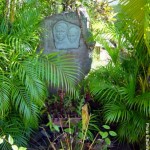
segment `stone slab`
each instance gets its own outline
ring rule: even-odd
[[[50,16],[44,19],[43,24],[42,23],[43,29],[42,38],[41,42],[40,49],[44,49],[44,53],[47,54],[54,52],[58,52],[62,51],[66,56],[69,55],[73,55],[74,59],[74,60],[81,69],[84,75],[80,75],[79,79],[83,79],[83,78],[89,71],[91,67],[91,64],[92,60],[90,55],[91,51],[86,41],[88,33],[87,22],[87,18],[82,14],[78,15],[78,13],[74,12],[70,12],[68,13],[63,13]]]

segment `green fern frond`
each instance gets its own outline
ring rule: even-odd
[[[149,15],[150,11],[150,1],[148,0],[146,0],[145,9],[144,8],[145,12],[145,17],[144,32],[144,36],[147,48],[148,48],[148,52],[150,56],[150,43],[149,45],[150,41],[150,23],[149,25],[150,17]]]
[[[133,102],[140,112],[143,113],[148,117],[150,117],[150,94],[148,91],[147,93],[143,93],[143,94],[136,97],[135,98]]]
[[[108,122],[120,122],[125,120],[129,120],[131,116],[131,113],[128,109],[124,103],[118,102],[112,102],[114,103],[109,103],[105,105],[104,106],[104,117],[107,123]]]
[[[64,56],[59,56],[58,53],[53,53],[46,57],[44,56],[39,57],[39,64],[37,70],[37,71],[41,76],[45,71],[45,76],[41,79],[45,80],[52,85],[56,87],[63,88],[68,92],[73,94],[75,92],[74,87],[78,81],[79,79],[78,80],[79,75],[81,75],[80,69],[77,64],[76,65],[74,61],[70,61],[72,60],[71,58],[67,58]]]
[[[150,54],[149,37],[149,20],[150,20],[149,15],[150,6],[149,5],[149,1],[147,0],[120,0],[123,11],[124,12],[126,12],[126,15],[129,16],[130,20],[132,20],[133,23],[132,24],[135,23],[134,29],[134,33],[136,33],[137,34],[132,34],[132,38],[134,42],[135,46],[137,46],[138,42],[140,42],[142,40],[144,44],[143,37],[145,40],[145,42],[147,46],[148,52]],[[128,25],[131,25],[131,22],[126,22],[126,26],[129,26],[126,28],[130,28],[132,27]]]
[[[131,116],[130,120],[122,121],[118,126],[118,135],[120,140],[126,141],[128,139],[129,142],[132,143],[137,142],[141,140],[145,137],[145,128],[146,120],[143,116],[143,115],[135,111],[135,112],[132,113],[132,118]]]
[[[10,79],[4,76],[1,72],[0,70],[0,118],[3,118],[9,110],[10,108],[10,98],[11,86]]]
[[[125,11],[129,16],[130,17],[132,18],[132,21],[137,21],[139,23],[137,27],[141,27],[140,26],[144,27],[144,16],[143,18],[144,14],[144,9],[146,2],[146,1],[141,0],[135,1],[137,0],[119,0],[121,1],[121,5],[124,12]],[[140,38],[141,37],[143,36],[142,33],[143,34],[142,32]]]
[[[23,120],[26,124],[37,127],[37,123],[36,125],[39,115],[39,109],[37,104],[34,104],[31,98],[27,93],[25,89],[20,85],[19,87],[19,84],[17,85],[14,84],[14,86],[12,90],[11,99],[13,107],[16,109],[23,118]],[[35,122],[35,126],[34,124]]]
[[[1,128],[0,133],[0,137],[6,136],[7,139],[10,134],[13,137],[14,141],[14,143],[18,145],[19,146],[27,146],[27,144],[28,138],[32,130],[29,127],[27,128],[26,129],[23,123],[20,118],[21,117],[17,115],[13,112],[10,112],[12,113],[8,116],[10,117],[5,117],[5,118],[0,120],[0,126]],[[0,144],[0,149],[3,150],[10,150],[10,145],[6,142],[2,143],[4,144]]]

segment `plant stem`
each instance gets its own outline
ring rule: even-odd
[[[89,148],[89,150],[91,149],[96,139],[99,134],[98,132],[91,144]]]
[[[45,129],[42,127],[41,127],[44,131],[50,144],[53,149],[53,150],[57,150],[56,149],[54,145],[50,140]]]
[[[70,138],[69,136],[70,140],[70,150],[72,150],[71,137],[71,128],[70,121],[71,121],[69,116],[69,130]]]
[[[89,124],[90,119],[90,115],[89,118],[87,126],[85,132],[83,129],[82,132],[84,134],[82,142],[81,149],[79,150],[82,150],[84,145],[84,143],[86,136]]]

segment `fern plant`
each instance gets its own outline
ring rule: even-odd
[[[98,40],[108,52],[112,59],[112,63],[105,67],[102,67],[92,72],[87,79],[90,87],[90,91],[94,96],[102,105],[102,111],[104,114],[104,118],[107,123],[112,123],[117,124],[118,136],[121,141],[127,141],[131,143],[135,142],[140,143],[145,137],[145,126],[147,121],[148,123],[150,116],[150,87],[148,79],[150,75],[148,70],[149,70],[150,59],[149,58],[149,47],[147,44],[149,40],[148,32],[149,24],[147,23],[149,20],[148,16],[149,10],[149,5],[148,1],[124,0],[120,0],[120,8],[116,17],[117,20],[113,24],[108,24],[102,23],[106,26],[102,28],[102,32],[98,32],[94,39]],[[109,43],[114,43],[113,46]]]
[[[61,54],[55,53],[47,55],[42,54],[42,52],[37,53],[36,50],[39,44],[40,39],[39,35],[40,29],[39,25],[42,18],[40,8],[36,1],[27,1],[19,5],[19,4],[15,6],[17,9],[14,15],[13,21],[7,16],[3,16],[0,20],[0,86],[0,136],[6,136],[11,135],[12,137],[19,146],[26,145],[30,134],[33,129],[38,127],[38,119],[39,121],[41,107],[45,106],[44,105],[44,101],[48,94],[48,87],[49,85],[62,88],[71,94],[75,94],[75,85],[78,79],[77,78],[78,74],[76,70],[80,69],[76,67],[71,58],[67,58]],[[0,145],[2,149],[7,150],[8,148],[6,143]]]
[[[111,66],[112,67],[108,66],[105,68],[100,68],[97,70],[92,72],[89,76],[89,83],[90,89],[92,93],[95,97],[102,105],[102,109],[104,116],[104,120],[108,123],[112,124],[113,123],[117,124],[118,133],[119,139],[123,141],[127,141],[132,143],[142,141],[145,136],[145,125],[150,115],[150,103],[149,98],[150,94],[148,91],[145,93],[139,95],[136,91],[136,81],[134,76],[130,74],[125,72],[121,67]]]

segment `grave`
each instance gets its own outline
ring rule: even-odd
[[[47,54],[54,52],[61,52],[65,53],[66,57],[72,55],[73,55],[74,59],[74,60],[79,67],[80,67],[83,74],[82,76],[80,73],[79,78],[80,80],[84,78],[85,75],[87,75],[91,68],[91,65],[92,59],[90,55],[91,53],[91,46],[87,41],[88,37],[89,39],[88,19],[84,16],[82,12],[78,13],[79,12],[64,12],[66,13],[56,14],[45,18],[42,25],[44,30],[43,30],[41,43],[40,48],[40,49],[44,49],[44,53]]]

